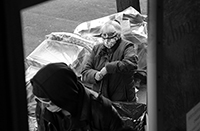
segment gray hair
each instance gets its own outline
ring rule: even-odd
[[[115,32],[119,34],[121,34],[121,26],[119,22],[115,21],[109,21],[105,23],[102,27],[100,31],[102,32],[100,33],[109,32]]]

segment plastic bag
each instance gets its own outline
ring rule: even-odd
[[[133,102],[113,102],[113,105],[117,110],[119,114],[122,118],[123,122],[124,120],[125,125],[130,127],[135,131],[145,131],[146,119],[147,110],[147,106],[144,104]]]

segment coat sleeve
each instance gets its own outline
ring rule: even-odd
[[[121,60],[111,62],[106,64],[105,66],[107,70],[108,73],[129,73],[135,71],[138,67],[138,57],[135,52],[136,52],[133,44],[129,44],[125,49],[123,55],[123,59]]]
[[[81,73],[82,75],[82,81],[90,84],[94,84],[98,81],[95,80],[95,75],[98,71],[94,69],[94,59],[96,51],[96,48],[94,47],[88,59],[88,60]]]

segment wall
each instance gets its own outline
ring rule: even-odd
[[[159,106],[161,110],[163,125],[163,131],[186,131],[186,116],[187,112],[197,104],[200,100],[200,0],[164,0],[162,4],[163,8],[163,15],[161,19],[163,23],[162,32],[162,46],[158,47],[162,52],[158,53],[158,62],[159,68],[158,78],[158,92],[163,100],[159,102]],[[160,61],[163,64],[159,64]],[[160,78],[159,74],[162,74]]]

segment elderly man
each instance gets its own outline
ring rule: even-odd
[[[87,62],[81,73],[82,75],[82,81],[88,85],[92,85],[91,87],[94,91],[102,93],[106,97],[113,101],[136,101],[135,93],[134,80],[134,73],[138,67],[138,58],[136,54],[136,50],[134,44],[124,39],[121,33],[121,27],[118,21],[109,21],[103,25],[100,31],[102,39],[103,39],[103,43],[98,44],[93,47],[93,50],[89,57]]]

